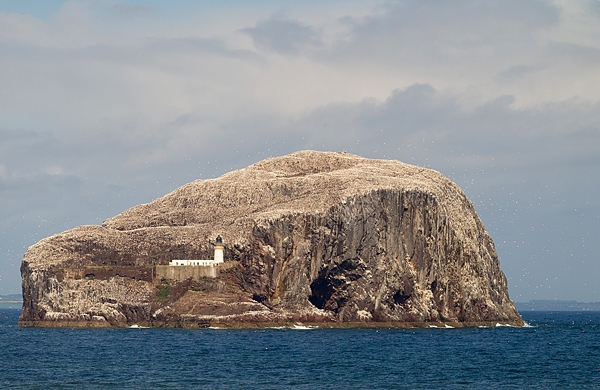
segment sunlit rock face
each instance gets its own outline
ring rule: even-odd
[[[265,160],[215,179],[194,181],[151,203],[136,206],[104,222],[103,226],[83,226],[42,240],[28,249],[22,264],[24,304],[21,325],[60,326],[122,326],[135,323],[156,326],[204,326],[211,324],[249,324],[299,321],[341,324],[456,322],[460,323],[501,322],[523,324],[508,294],[506,279],[500,268],[494,245],[470,202],[460,188],[436,171],[389,160],[374,160],[344,153],[304,151]],[[211,238],[222,235],[225,245],[225,263],[216,279],[162,280],[155,277],[155,265],[167,265],[171,259],[212,259]]]

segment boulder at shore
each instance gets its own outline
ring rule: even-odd
[[[508,294],[507,284],[492,241],[469,200],[457,185],[436,171],[389,160],[373,160],[345,153],[302,151],[281,157],[271,158],[214,179],[194,181],[150,203],[139,205],[105,221],[102,226],[82,226],[44,239],[27,249],[22,264],[23,307],[20,326],[92,327],[123,326],[188,327],[249,327],[300,322],[325,326],[424,326],[447,323],[456,326],[500,323],[518,325],[524,324]],[[175,259],[213,259],[213,247],[209,241],[219,235],[223,238],[225,262],[218,266],[217,277],[204,276],[169,278],[156,271]]]

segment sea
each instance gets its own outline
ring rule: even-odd
[[[523,312],[526,327],[498,326],[483,328],[367,329],[321,329],[297,325],[287,328],[257,329],[74,329],[18,328],[17,322],[20,311],[16,309],[0,309],[0,389],[392,389],[600,389],[600,312]]]

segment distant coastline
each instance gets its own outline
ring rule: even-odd
[[[20,294],[11,294],[7,295],[0,295],[0,309],[21,309],[23,301],[22,300],[22,295]]]
[[[590,302],[588,303],[571,300],[570,301],[564,300],[531,300],[528,302],[515,302],[518,311],[522,312],[529,311],[600,311],[600,302]]]
[[[0,295],[0,301],[22,301],[22,296],[20,293],[18,294]]]

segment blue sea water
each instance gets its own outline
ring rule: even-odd
[[[442,329],[281,329],[239,330],[213,329],[53,329],[16,327],[19,310],[0,308],[0,389],[359,389],[600,389],[600,312],[529,312],[522,315],[531,326],[520,328],[510,327]]]

